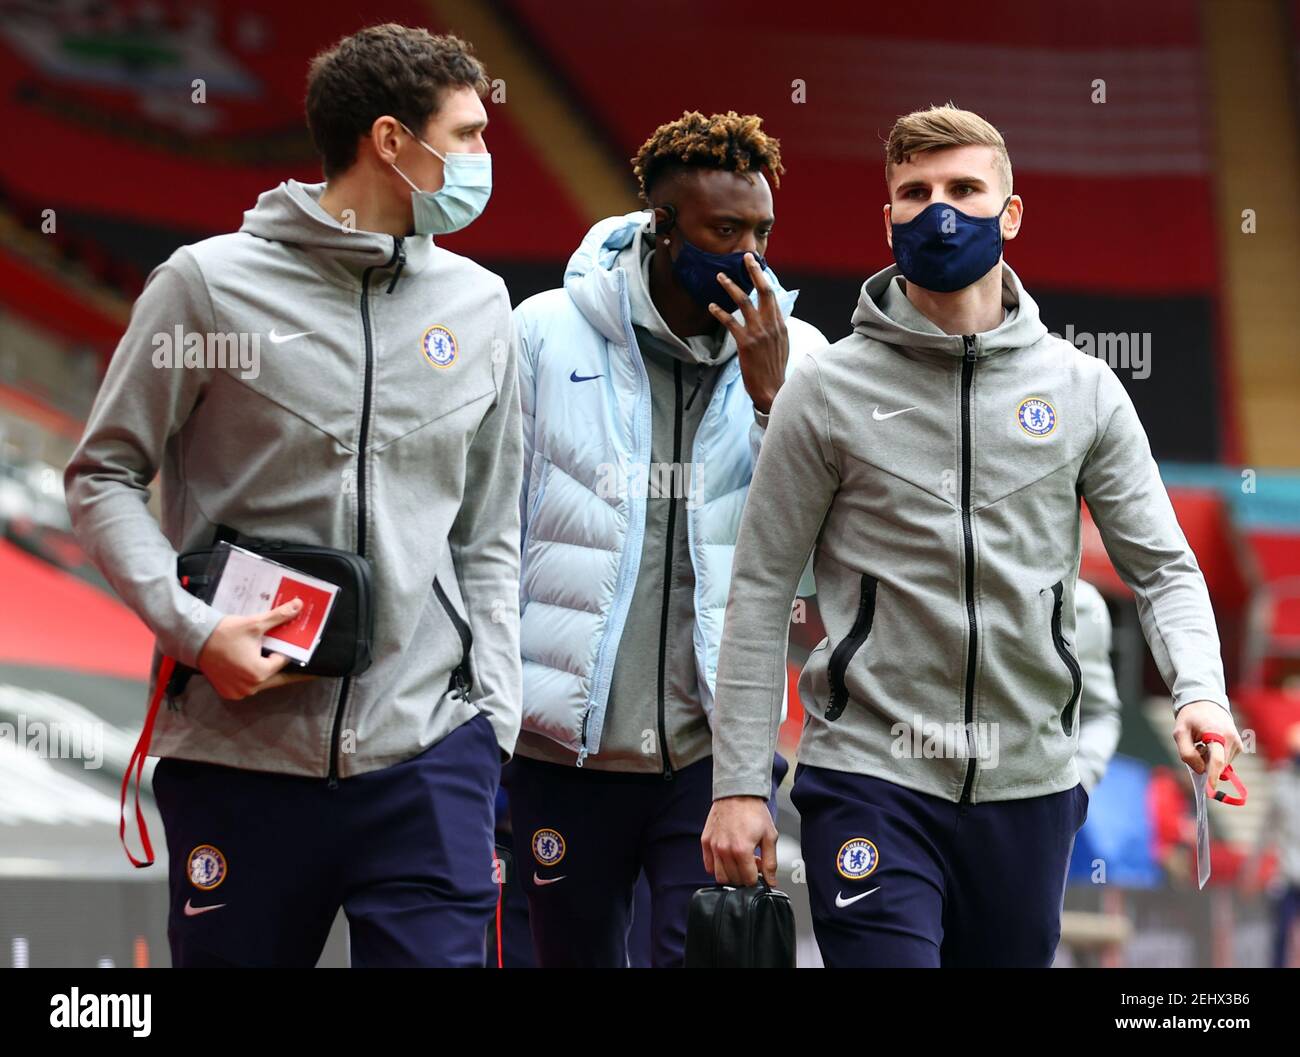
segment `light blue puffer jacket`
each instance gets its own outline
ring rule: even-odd
[[[528,298],[514,311],[520,342],[519,378],[524,437],[524,475],[522,491],[521,647],[523,662],[523,728],[543,734],[578,753],[578,763],[599,749],[612,672],[643,549],[651,433],[649,381],[632,331],[626,273],[615,260],[647,220],[645,211],[602,220],[591,229],[568,263],[563,287]],[[695,572],[695,658],[704,707],[711,719],[716,671],[737,531],[763,435],[734,353],[722,370],[696,435],[691,499],[686,503],[691,557]],[[816,327],[788,316],[798,292],[784,290],[770,269],[765,272],[785,316],[791,345],[786,377],[806,351],[828,344]],[[809,564],[798,592],[809,596],[815,591]],[[603,377],[579,386],[571,377]]]

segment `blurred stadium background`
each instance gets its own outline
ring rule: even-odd
[[[882,139],[898,113],[950,99],[991,119],[1005,134],[1026,208],[1026,228],[1007,253],[1055,331],[1107,353],[1134,399],[1215,602],[1233,701],[1256,750],[1237,765],[1252,794],[1247,807],[1212,809],[1213,880],[1195,891],[1188,778],[1173,753],[1167,697],[1140,635],[1132,601],[1091,531],[1082,572],[1105,592],[1115,625],[1114,661],[1125,709],[1120,754],[1096,793],[1076,850],[1059,965],[1228,967],[1268,963],[1269,894],[1243,881],[1271,794],[1270,766],[1286,759],[1285,730],[1300,717],[1300,1],[1281,0],[875,5],[720,4],[703,0],[472,0],[0,2],[0,626],[0,724],[84,734],[83,750],[66,759],[9,735],[0,763],[0,965],[167,965],[165,864],[134,871],[118,847],[118,786],[143,715],[150,636],[85,560],[70,533],[60,477],[144,277],[178,245],[234,229],[260,192],[286,178],[321,179],[301,113],[306,66],[314,52],[366,23],[395,20],[469,38],[499,85],[489,107],[496,187],[484,218],[445,243],[504,275],[515,301],[560,283],[565,261],[593,219],[637,208],[628,158],[657,125],[688,109],[754,111],[780,140],[785,164],[769,258],[786,286],[802,290],[796,310],[834,340],[845,335],[861,280],[891,261],[882,235]],[[791,716],[783,731],[786,755],[798,755],[797,671],[823,632],[814,608],[790,641]],[[800,884],[787,884],[801,915],[801,964],[818,964]],[[798,820],[782,793],[782,862],[798,858]],[[345,930],[337,927],[321,964],[346,964]],[[195,77],[206,83],[206,102],[191,101]]]

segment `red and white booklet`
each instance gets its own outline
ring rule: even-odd
[[[304,666],[312,657],[339,589],[337,585],[311,576],[235,545],[223,541],[214,555],[213,566],[219,568],[219,576],[210,604],[221,614],[246,616],[262,613],[298,598],[304,604],[297,617],[272,629],[263,636],[263,648],[283,655]]]

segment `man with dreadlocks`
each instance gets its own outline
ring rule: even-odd
[[[646,210],[598,222],[568,262],[563,287],[531,297],[517,308],[524,443],[521,617],[525,717],[515,759],[504,769],[520,876],[528,896],[534,945],[540,966],[625,966],[634,885],[643,869],[651,888],[652,965],[681,965],[690,894],[713,881],[702,865],[698,841],[711,804],[711,716],[717,659],[736,534],[772,400],[801,354],[827,343],[815,327],[788,316],[796,295],[783,289],[764,259],[774,220],[771,188],[783,170],[778,141],[763,133],[760,117],[730,112],[707,117],[695,111],[660,127],[632,160]],[[802,593],[813,593],[807,569]]]

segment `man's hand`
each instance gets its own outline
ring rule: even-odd
[[[709,312],[726,327],[735,339],[742,377],[747,391],[756,409],[763,414],[769,413],[772,401],[784,381],[789,352],[789,343],[786,325],[773,291],[751,253],[746,253],[743,260],[759,294],[758,307],[754,306],[747,295],[726,274],[718,273],[718,280],[740,309],[744,318],[743,325],[714,303],[709,304]]]
[[[733,796],[714,801],[701,840],[705,869],[714,875],[718,883],[750,887],[758,882],[758,871],[755,861],[755,849],[761,845],[763,874],[770,885],[775,885],[777,878],[776,844],[777,832],[765,800],[756,796]]]
[[[1195,701],[1183,706],[1177,714],[1173,735],[1181,759],[1198,774],[1208,771],[1208,787],[1211,794],[1217,792],[1217,783],[1223,769],[1244,748],[1231,714],[1221,706],[1211,701]],[[1216,732],[1224,735],[1226,746],[1214,742],[1208,743],[1208,762],[1195,747],[1204,732]]]
[[[270,688],[315,678],[311,675],[295,674],[280,674],[289,659],[278,653],[266,658],[261,656],[261,640],[267,631],[296,617],[303,605],[300,599],[293,600],[265,613],[248,616],[224,616],[210,635],[199,655],[198,668],[207,678],[219,696],[228,700],[239,700]]]

